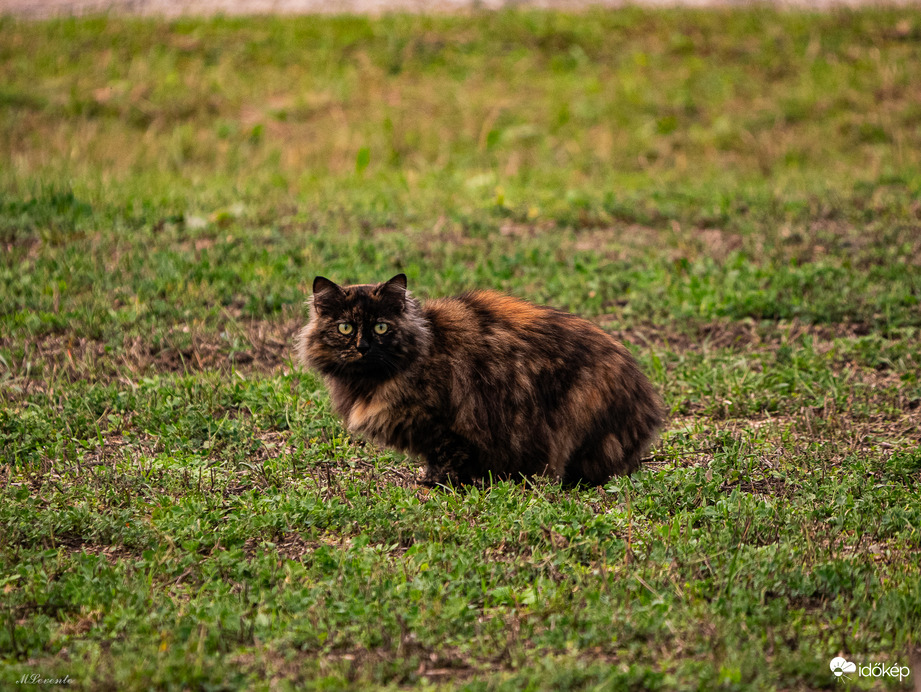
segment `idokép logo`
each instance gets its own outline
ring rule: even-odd
[[[847,661],[847,660],[841,657],[834,657],[830,663],[830,668],[836,677],[840,677],[846,673],[853,673],[857,671],[857,667],[855,663]]]
[[[831,660],[829,665],[832,672],[837,678],[849,679],[849,675],[855,674],[860,677],[882,678],[886,677],[897,678],[901,681],[911,674],[911,669],[907,666],[891,665],[878,663],[861,665],[849,661],[841,657],[836,657]]]

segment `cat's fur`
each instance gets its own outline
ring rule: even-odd
[[[663,409],[657,394],[625,347],[592,323],[572,315],[494,292],[476,291],[420,304],[406,289],[406,276],[401,274],[382,284],[341,287],[320,276],[314,280],[309,322],[299,336],[298,351],[302,363],[324,375],[334,406],[350,431],[424,458],[427,463],[426,483],[462,483],[482,477],[507,478],[546,474],[566,482],[604,483],[614,474],[628,474],[636,469],[663,422]],[[348,336],[339,332],[341,322],[354,325]],[[378,322],[388,325],[384,334],[374,331]]]

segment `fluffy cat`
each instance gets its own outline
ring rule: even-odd
[[[664,420],[660,398],[625,347],[592,323],[570,314],[490,291],[476,291],[420,304],[408,291],[406,276],[400,273],[385,283],[340,286],[321,276],[314,279],[309,322],[299,335],[298,352],[302,363],[324,375],[335,408],[350,431],[423,458],[428,463],[423,484],[463,483],[490,476],[495,479],[547,474],[566,483],[602,484],[615,475],[635,471]]]

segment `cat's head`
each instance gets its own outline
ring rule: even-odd
[[[418,304],[407,289],[407,280],[405,274],[400,274],[383,283],[341,286],[321,276],[315,277],[310,305],[310,322],[302,333],[299,348],[302,361],[308,366],[334,377],[371,380],[386,380],[404,370],[426,349],[431,337]]]

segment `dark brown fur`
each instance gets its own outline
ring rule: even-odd
[[[322,277],[315,279],[309,323],[301,333],[298,346],[301,362],[324,375],[335,407],[349,430],[426,459],[426,483],[465,482],[481,477],[506,478],[543,474],[568,482],[604,483],[614,475],[634,472],[663,422],[663,410],[657,394],[626,348],[595,325],[573,315],[493,292],[477,291],[421,304],[406,291],[406,277],[401,274],[382,284],[341,287]],[[354,325],[351,335],[340,334],[338,325],[344,321]],[[375,333],[374,325],[380,321],[388,325],[385,334]]]

